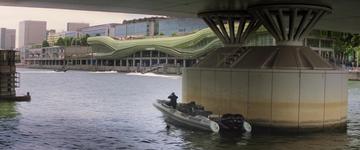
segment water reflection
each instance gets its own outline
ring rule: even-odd
[[[349,143],[347,146],[348,148],[355,149],[359,149],[360,147],[360,100],[360,81],[350,81],[348,85],[349,85],[348,88],[348,118],[347,129],[348,127],[347,133],[349,141]]]
[[[16,103],[12,102],[0,102],[0,147],[2,147],[6,149],[9,149],[13,147],[16,141],[15,139],[14,141],[14,137],[16,137],[17,129],[19,122],[17,118],[18,113],[16,110]]]
[[[184,148],[197,149],[212,150],[225,149],[230,150],[245,149],[264,150],[262,149],[272,150],[305,149],[346,149],[351,148],[348,137],[347,137],[346,133],[324,133],[304,135],[253,135],[247,134],[239,136],[235,136],[229,135],[226,136],[217,134],[207,133],[201,133],[192,131],[180,132],[178,130],[178,136],[181,136],[187,144]]]
[[[17,113],[16,109],[15,105],[16,107],[16,103],[14,102],[0,102],[0,119],[7,118],[12,118],[16,117],[18,113]]]
[[[184,148],[195,149],[213,150],[224,149],[236,150],[239,149],[251,149],[260,150],[264,149],[268,150],[309,149],[322,149],[326,150],[331,149],[360,149],[360,83],[359,81],[353,82],[349,82],[349,96],[348,94],[349,101],[348,120],[347,129],[345,132],[341,131],[337,131],[303,134],[262,134],[232,135],[234,134],[215,134],[203,132],[193,131],[185,129],[179,129],[175,127],[176,129],[169,130],[169,135],[174,134],[181,137],[184,141]]]
[[[294,135],[283,135],[255,134],[236,136],[215,134],[207,132],[200,132],[178,127],[171,127],[168,131],[162,115],[152,104],[158,98],[166,98],[169,93],[173,91],[181,95],[181,79],[139,76],[120,74],[99,74],[71,71],[64,73],[53,73],[35,70],[22,70],[22,87],[18,93],[25,93],[28,89],[32,93],[33,101],[29,103],[0,103],[0,149],[136,149],[169,149],[173,150],[182,149],[208,150],[229,149],[264,149],[268,150],[277,149],[360,149],[360,82],[349,82],[349,111],[347,132],[339,133],[326,133]]]

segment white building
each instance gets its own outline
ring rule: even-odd
[[[54,46],[56,42],[57,42],[59,38],[64,38],[65,36],[65,32],[55,33],[57,32],[50,32],[47,37],[47,40],[50,46]]]
[[[85,28],[90,26],[89,23],[82,23],[70,22],[68,23],[67,24],[67,31],[78,31],[82,28]]]

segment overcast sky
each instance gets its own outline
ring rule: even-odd
[[[12,28],[13,29],[18,29],[19,22],[23,20],[36,20],[47,21],[47,29],[56,29],[57,31],[61,31],[66,29],[66,22],[81,22],[90,23],[90,25],[93,25],[109,23],[121,23],[125,19],[129,19],[145,17],[149,17],[150,16],[139,14],[112,13],[104,12],[86,11],[70,10],[54,9],[34,8],[18,7],[14,7],[0,6],[0,27]]]
[[[149,15],[137,14],[113,13],[104,12],[86,11],[71,10],[55,9],[33,8],[21,7],[14,7],[0,6],[0,28],[2,27],[6,28],[15,29],[18,31],[19,22],[25,20],[34,20],[47,21],[47,29],[54,29],[58,32],[65,31],[67,22],[79,22],[90,23],[90,25],[94,25],[110,23],[121,23],[124,19],[127,20],[137,18],[150,17]],[[18,32],[17,33],[16,41],[18,41]]]

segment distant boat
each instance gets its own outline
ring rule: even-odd
[[[64,68],[60,68],[62,69],[56,69],[53,71],[58,72],[66,72],[68,70]]]
[[[116,71],[111,70],[113,71],[96,71],[92,73],[119,73]]]

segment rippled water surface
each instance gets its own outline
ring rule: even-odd
[[[176,76],[167,76],[109,73],[98,73],[71,71],[64,73],[58,73],[46,70],[17,69],[21,74],[21,88],[16,91],[20,94],[30,91],[32,98],[31,103],[0,103],[0,149],[125,149],[162,149],[166,150],[187,149],[202,149],[206,150],[229,149],[326,149],[360,149],[360,82],[349,82],[349,101],[348,128],[345,133],[323,133],[300,135],[246,135],[235,137],[222,137],[217,134],[202,132],[196,132],[182,128],[172,127],[168,130],[160,112],[153,107],[152,103],[158,98],[165,98],[170,92],[174,91],[181,96],[181,78]]]

